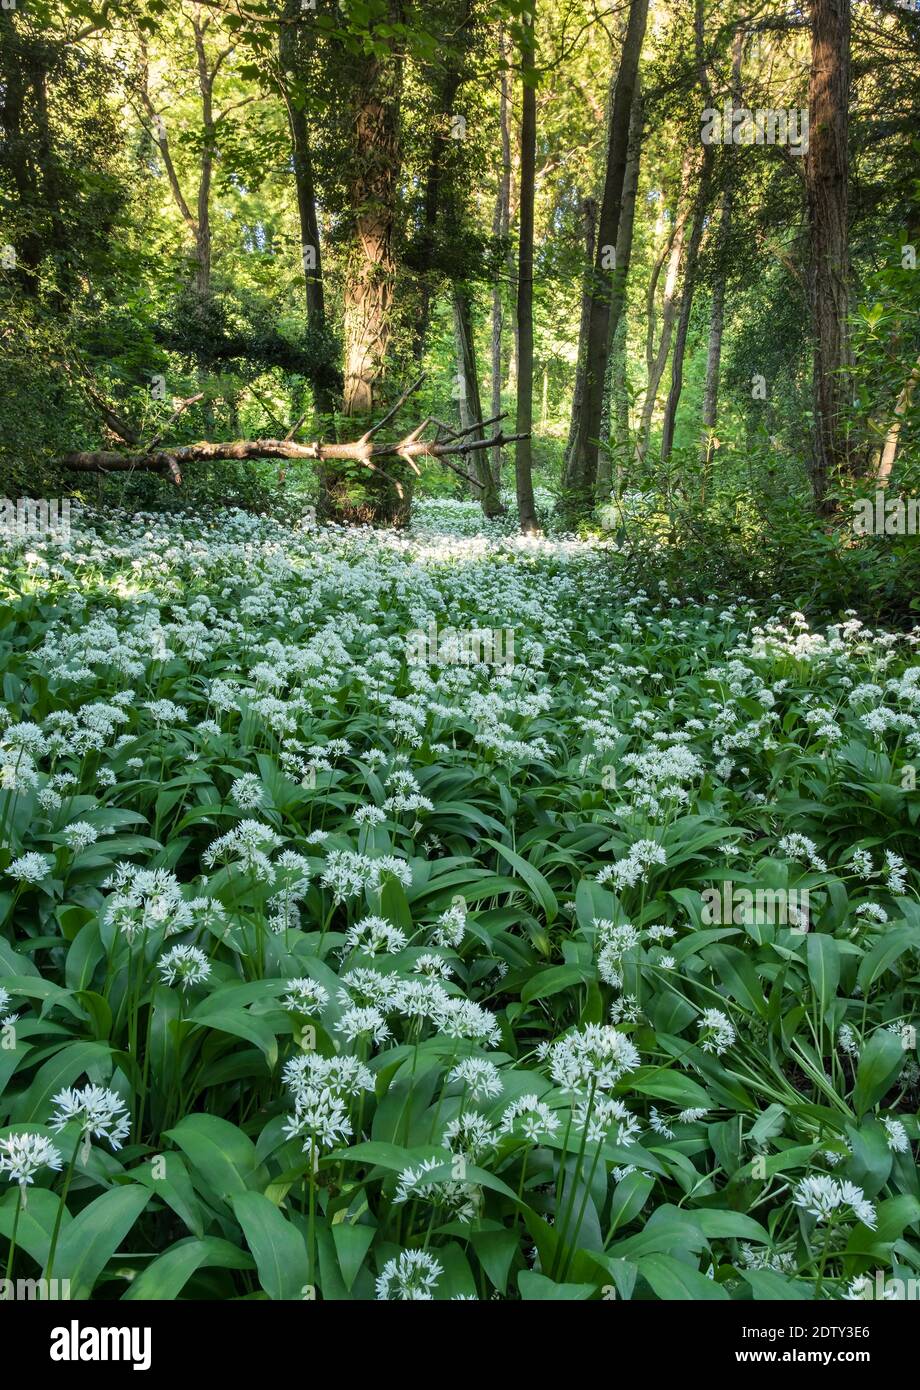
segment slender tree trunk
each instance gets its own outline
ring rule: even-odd
[[[311,328],[319,331],[326,327],[326,315],[322,255],[308,125],[303,107],[294,104],[283,88],[292,142],[292,161],[300,230],[307,321]],[[282,73],[296,71],[298,29],[291,23],[279,26],[279,57]],[[311,384],[315,408],[325,419],[327,429],[334,429],[335,397],[328,384],[317,377]],[[294,0],[287,0],[286,17],[294,19]]]
[[[876,481],[881,488],[887,487],[896,456],[902,422],[912,402],[913,396],[920,379],[920,359],[918,359],[900,393],[894,408],[893,418],[888,428],[880,455],[876,476]]]
[[[712,293],[702,414],[701,461],[706,472],[710,467],[715,446],[715,431],[718,415],[718,399],[720,379],[722,341],[724,328],[725,294],[724,277],[718,274]],[[730,219],[730,204],[727,194],[723,200],[720,228],[723,233],[727,233]]]
[[[594,198],[586,197],[581,202],[583,234],[585,251],[576,369],[568,439],[564,456],[564,474],[570,470],[573,451],[577,444],[578,422],[583,406],[586,377],[585,366],[588,347],[587,341],[590,324],[595,252],[597,236],[598,205]]]
[[[650,363],[647,387],[642,410],[636,450],[637,460],[642,461],[646,456],[658,392],[668,358],[677,310],[677,289],[686,233],[686,226],[693,205],[689,194],[695,152],[687,151],[684,156],[674,231],[667,262],[661,312],[661,335],[656,353]]]
[[[688,246],[680,310],[674,341],[671,381],[663,419],[661,447],[661,459],[666,462],[672,452],[677,410],[682,390],[685,353],[694,296],[700,248],[708,205],[709,179],[712,146],[705,146],[699,189]]]
[[[631,112],[648,12],[648,0],[631,0],[609,126],[604,187],[599,221],[594,280],[584,371],[585,381],[575,443],[565,481],[568,496],[566,509],[574,516],[585,515],[592,509],[597,475],[599,441],[607,360],[612,332],[612,287],[609,256],[617,241],[627,160]]]
[[[714,453],[718,446],[715,434],[718,418],[718,406],[725,313],[725,261],[730,238],[733,206],[731,165],[725,167],[723,190],[715,250],[716,268],[711,305],[702,414],[702,433],[700,445],[701,483],[700,501],[704,503],[709,484]],[[739,26],[735,31],[732,48],[732,96],[736,107],[741,105],[741,77],[745,36],[744,29]],[[730,150],[722,154],[730,156]]]
[[[625,318],[621,318],[611,349],[610,398],[610,429],[611,449],[607,456],[606,492],[601,493],[601,467],[598,474],[598,501],[605,500],[613,490],[617,496],[622,494],[625,482],[625,466],[629,456],[630,444],[629,397],[627,352],[627,327]]]
[[[812,483],[816,504],[824,511],[831,480],[848,472],[849,454],[846,420],[851,395],[850,376],[851,357],[848,330],[848,176],[847,149],[850,90],[851,0],[811,0],[811,68],[809,86],[809,139],[805,171],[811,251],[809,285],[814,343],[813,388],[815,423],[812,465]]]
[[[532,475],[533,369],[533,286],[536,137],[536,89],[534,15],[532,11],[522,16],[521,66],[522,70],[522,111],[520,141],[520,202],[517,306],[516,312],[518,341],[516,431],[525,436],[516,443],[515,458],[516,489],[520,527],[526,533],[537,531]]]
[[[498,184],[493,222],[493,235],[501,244],[508,240],[510,213],[511,156],[508,84],[508,70],[502,65],[500,76],[500,102],[499,117],[502,159],[501,173]],[[501,273],[497,270],[492,293],[491,346],[491,416],[496,417],[502,411],[502,348],[503,310]],[[497,489],[501,486],[502,459],[501,449],[493,451],[491,463],[493,476]],[[498,37],[499,60],[504,65],[505,57],[505,44],[503,32],[500,27]]]
[[[641,157],[644,118],[640,80],[637,79],[630,119],[630,132],[615,259],[616,267],[612,286],[611,315],[612,333],[602,412],[601,439],[609,442],[613,436],[611,410],[614,391],[618,392],[615,408],[617,449],[623,450],[628,442],[628,398],[626,390],[626,293],[632,246]],[[608,446],[599,451],[597,482],[597,498],[600,502],[609,496],[613,480],[610,450]],[[618,453],[618,492],[622,459]]]
[[[213,112],[213,94],[214,74],[209,67],[204,39],[207,21],[203,23],[196,15],[192,21],[194,34],[202,118],[202,142],[200,158],[195,236],[196,252],[196,291],[200,300],[204,301],[210,295],[211,257],[210,197],[216,142]]]
[[[345,275],[343,303],[343,328],[345,359],[344,411],[346,415],[370,414],[389,345],[396,266],[393,246],[396,201],[400,169],[398,126],[403,63],[392,52],[360,60],[354,116],[354,166],[349,189],[353,217],[352,242]]]
[[[462,429],[466,440],[485,439],[471,305],[468,291],[462,285],[455,285],[453,291],[453,313],[460,393],[458,401]],[[491,471],[487,451],[477,451],[473,456],[478,482],[475,492],[487,517],[494,517],[502,513],[496,485]]]
[[[435,237],[438,218],[443,211],[444,158],[446,138],[443,130],[436,130],[432,138],[428,159],[419,253],[419,260],[426,264],[418,284],[419,306],[413,345],[413,356],[417,363],[421,362],[427,345],[434,289],[431,273],[427,267],[435,247]],[[461,74],[457,68],[451,67],[444,74],[436,104],[444,121],[449,119],[461,81]]]

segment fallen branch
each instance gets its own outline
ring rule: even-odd
[[[129,451],[91,450],[70,452],[58,457],[57,465],[77,471],[88,472],[150,471],[168,474],[178,482],[182,466],[191,462],[266,458],[299,459],[320,462],[354,462],[378,472],[377,460],[395,457],[412,466],[418,458],[431,457],[445,460],[450,456],[463,456],[480,450],[506,446],[526,436],[520,434],[506,435],[501,431],[486,439],[442,442],[421,439],[417,429],[400,440],[386,443],[364,438],[350,442],[321,442],[299,443],[292,439],[261,439],[224,442],[203,442],[167,448]]]
[[[77,471],[100,473],[146,471],[168,475],[177,485],[182,483],[181,467],[188,462],[257,459],[307,460],[320,463],[337,461],[357,463],[377,473],[393,486],[400,499],[404,496],[403,484],[380,467],[379,459],[398,458],[420,476],[417,459],[431,456],[478,489],[482,481],[452,461],[483,449],[498,449],[528,436],[523,434],[505,435],[501,430],[490,438],[466,439],[473,429],[482,429],[503,419],[503,414],[458,431],[429,416],[398,441],[376,442],[375,435],[422,385],[424,373],[406,390],[380,420],[370,426],[359,439],[349,442],[296,442],[295,437],[306,417],[301,416],[283,438],[207,442],[158,449],[154,447],[188,407],[201,399],[200,394],[179,402],[174,416],[147,446],[124,450],[87,450],[70,452],[56,458],[57,465]],[[436,428],[434,438],[426,440],[422,436],[432,423]],[[252,392],[271,416],[271,412],[250,385]],[[279,471],[279,481],[284,477],[284,469]]]

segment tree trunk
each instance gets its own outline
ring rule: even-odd
[[[522,71],[522,111],[520,141],[520,204],[517,305],[516,311],[518,340],[516,430],[526,437],[518,441],[515,453],[515,471],[519,521],[522,532],[529,533],[537,530],[532,477],[532,442],[531,437],[533,406],[533,293],[534,217],[536,144],[536,93],[534,13],[522,15],[521,67]]]
[[[195,287],[199,299],[205,301],[210,294],[211,258],[210,197],[216,143],[213,107],[214,72],[209,67],[204,40],[207,23],[196,16],[191,20],[194,33],[202,120],[202,139],[197,197],[197,211],[195,233],[196,263]]]
[[[701,503],[705,501],[711,474],[712,462],[717,443],[715,434],[718,418],[718,406],[725,313],[725,261],[731,233],[733,199],[731,182],[733,175],[730,168],[725,168],[723,190],[715,252],[716,266],[711,305],[702,414],[702,433],[700,445],[701,480]],[[741,106],[741,78],[745,33],[740,25],[735,31],[732,48],[732,97],[736,107]]]
[[[675,224],[668,257],[662,303],[661,324],[661,335],[656,353],[651,360],[646,392],[641,415],[636,451],[637,460],[643,461],[648,449],[651,425],[659,389],[669,354],[677,308],[677,288],[686,232],[686,226],[692,207],[689,191],[695,152],[687,151],[682,162],[681,180]]]
[[[363,58],[359,63],[354,118],[354,161],[350,184],[350,202],[353,212],[352,243],[345,274],[343,302],[343,328],[345,359],[344,411],[346,415],[370,414],[390,340],[396,265],[393,244],[396,200],[400,168],[398,119],[402,72],[401,60],[391,53]]]
[[[622,494],[625,483],[625,466],[629,457],[630,445],[629,399],[627,353],[627,329],[625,319],[621,318],[611,349],[610,396],[610,433],[611,447],[606,456],[607,468],[603,481],[601,466],[605,460],[601,458],[598,474],[598,501],[606,500],[614,490],[618,497]],[[601,491],[602,480],[605,485],[605,492]]]
[[[616,444],[618,451],[625,449],[628,443],[628,398],[626,390],[626,291],[632,246],[641,157],[644,117],[640,79],[637,77],[630,122],[630,131],[615,259],[616,267],[613,281],[611,305],[611,341],[602,412],[601,439],[609,442],[613,436],[611,407],[616,418]],[[596,495],[599,502],[608,498],[613,480],[610,447],[599,451]],[[617,490],[620,490],[623,456],[618,452]]]
[[[569,433],[565,452],[563,469],[564,475],[569,472],[574,449],[577,443],[578,424],[583,406],[586,377],[585,366],[588,347],[587,341],[591,314],[592,290],[597,233],[598,204],[594,198],[585,197],[581,203],[585,258],[582,282],[581,308],[575,380],[574,384]]]
[[[501,174],[499,178],[493,222],[493,235],[501,244],[508,240],[510,213],[511,158],[508,83],[508,70],[502,65],[500,76],[500,99],[499,116],[502,158]],[[497,269],[492,293],[491,346],[491,415],[496,418],[502,411],[502,346],[503,312],[501,273]],[[501,487],[502,460],[501,449],[493,453],[491,463],[493,478],[497,488]],[[505,47],[503,30],[499,29],[498,40],[499,60],[504,65]]]
[[[668,460],[672,451],[677,409],[682,391],[684,362],[695,288],[700,248],[707,211],[712,146],[705,146],[700,182],[689,243],[681,299],[681,307],[674,342],[671,382],[663,419],[660,457],[664,463]]]
[[[304,109],[291,101],[286,89],[282,88],[288,116],[292,147],[292,161],[300,230],[307,321],[311,328],[320,331],[326,327],[326,316],[322,258],[309,132]],[[279,60],[282,74],[297,69],[297,43],[299,27],[287,22],[279,27]],[[318,378],[311,382],[315,409],[325,418],[326,428],[334,431],[335,398],[327,383]],[[286,0],[286,18],[295,18],[294,0]]]
[[[592,508],[597,475],[600,430],[607,360],[612,330],[612,285],[608,258],[617,241],[626,168],[631,112],[648,12],[648,0],[631,0],[628,20],[609,125],[605,178],[599,223],[584,373],[585,379],[575,441],[565,482],[567,500],[566,509],[574,516],[588,514]]]
[[[722,341],[724,328],[725,290],[723,277],[719,275],[713,287],[708,340],[705,383],[702,410],[702,423],[701,460],[706,469],[710,466],[715,445],[714,434],[718,416],[718,398],[720,379]],[[723,202],[721,225],[723,230],[727,232],[730,216],[730,209],[727,198]]]
[[[912,402],[914,392],[920,380],[920,359],[918,359],[900,393],[894,408],[893,418],[888,428],[880,455],[876,478],[878,486],[882,488],[887,487],[896,456],[902,422],[904,417]]]
[[[811,0],[811,67],[809,85],[809,136],[805,168],[811,255],[809,285],[814,344],[813,393],[815,415],[812,466],[812,486],[817,505],[824,511],[831,480],[848,472],[849,452],[846,418],[851,396],[850,373],[851,362],[848,329],[848,180],[847,147],[850,92],[850,0]]]
[[[458,401],[462,431],[465,437],[472,440],[484,439],[482,406],[470,298],[465,286],[455,285],[453,292],[453,312],[460,395]],[[502,509],[486,451],[479,451],[474,455],[478,482],[474,490],[486,516],[490,518],[501,514]]]

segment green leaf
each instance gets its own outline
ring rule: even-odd
[[[597,1285],[587,1284],[558,1283],[534,1271],[524,1270],[518,1274],[518,1285],[523,1301],[581,1301],[592,1299],[598,1291]]]
[[[338,1257],[340,1270],[346,1289],[350,1292],[358,1273],[377,1232],[376,1227],[346,1222],[335,1222],[332,1227],[333,1240]]]
[[[702,1301],[728,1300],[728,1294],[724,1288],[692,1267],[664,1253],[644,1256],[638,1259],[639,1271],[661,1300]]]
[[[576,985],[584,983],[594,974],[593,969],[575,965],[557,965],[536,971],[520,992],[521,1002],[525,1004],[534,1000],[548,997]]]
[[[59,1241],[53,1268],[54,1277],[70,1279],[70,1296],[74,1299],[89,1298],[103,1269],[150,1200],[150,1192],[136,1183],[112,1189],[96,1199],[80,1212],[67,1227]]]
[[[807,937],[807,959],[809,978],[823,1016],[836,996],[840,978],[840,958],[838,944],[835,938],[822,932],[812,932]]]
[[[238,1127],[217,1116],[196,1113],[187,1115],[164,1136],[172,1140],[185,1154],[192,1172],[205,1192],[227,1201],[257,1185],[262,1181],[254,1144]]]
[[[245,1192],[232,1198],[233,1209],[255,1261],[260,1285],[273,1301],[304,1300],[309,1284],[309,1260],[303,1235],[286,1219],[275,1205],[261,1193]]]
[[[122,1301],[172,1301],[177,1298],[188,1281],[200,1267],[211,1266],[238,1269],[250,1269],[253,1261],[234,1245],[217,1237],[210,1236],[199,1239],[193,1237],[179,1241],[153,1260],[132,1282],[123,1296]]]
[[[525,883],[533,897],[542,907],[548,924],[551,924],[558,914],[558,902],[547,880],[535,867],[516,853],[496,840],[485,839],[484,843],[492,847],[515,871]]]
[[[27,1091],[19,1098],[12,1115],[13,1122],[35,1121],[46,1122],[50,1116],[52,1097],[61,1090],[70,1086],[84,1073],[95,1081],[108,1078],[111,1071],[111,1050],[104,1042],[86,1042],[69,1043],[40,1067]]]
[[[904,1063],[905,1055],[900,1036],[881,1029],[876,1031],[866,1045],[861,1050],[852,1098],[857,1115],[861,1116],[884,1096],[898,1075]]]

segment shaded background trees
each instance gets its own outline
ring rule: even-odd
[[[841,0],[717,5],[709,0],[571,0],[536,10],[522,0],[427,0],[178,2],[128,0],[98,6],[56,1],[0,12],[0,292],[6,401],[0,419],[5,491],[65,482],[53,460],[75,449],[143,447],[194,396],[169,429],[176,444],[274,436],[353,441],[424,371],[415,413],[482,440],[504,410],[506,433],[524,432],[515,450],[476,451],[461,474],[430,459],[395,463],[384,480],[360,465],[260,462],[189,469],[184,491],[282,507],[321,492],[328,514],[354,519],[406,519],[412,488],[475,497],[489,516],[501,516],[500,487],[525,530],[549,523],[548,504],[567,525],[618,525],[634,497],[664,519],[692,507],[696,525],[760,517],[780,499],[823,526],[842,516],[854,486],[910,487],[917,463],[918,243],[917,67],[920,15],[892,0],[852,8]],[[723,114],[726,105],[809,120],[807,149],[730,124],[728,139],[703,140],[707,111]],[[171,500],[165,482],[80,478],[84,496]]]

